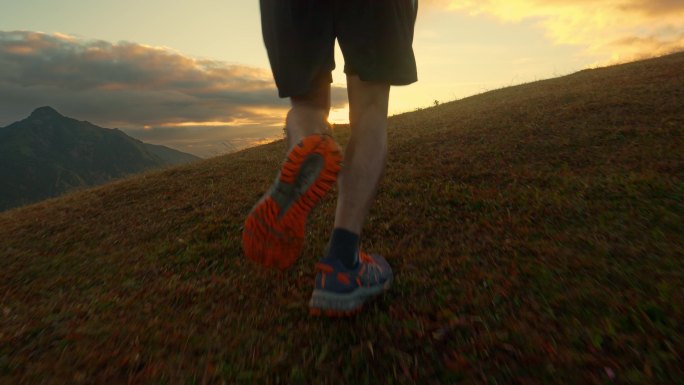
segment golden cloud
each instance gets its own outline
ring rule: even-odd
[[[584,46],[589,54],[595,55],[603,58],[603,64],[627,61],[645,57],[656,56],[684,49],[684,1],[678,0],[424,0],[430,5],[453,11],[489,15],[506,22],[536,21],[547,33],[554,43]]]
[[[202,156],[209,156],[242,148],[248,145],[282,137],[282,129],[289,102],[279,98],[270,70],[188,56],[169,48],[124,41],[116,43],[99,40],[87,40],[60,33],[51,34],[29,31],[0,31],[0,127],[22,118],[38,106],[51,105],[66,115],[107,127],[118,127],[139,139],[170,146]],[[347,100],[346,89],[332,85],[332,103],[334,107],[343,107]]]
[[[166,47],[158,47],[126,41],[115,43],[99,40],[86,40],[59,33],[51,34],[29,31],[0,31],[0,95],[6,95],[13,102],[0,104],[0,121],[10,121],[17,111],[30,111],[40,105],[51,105],[80,118],[92,119],[104,125],[124,127],[198,127],[202,126],[237,127],[252,125],[272,126],[276,124],[281,125],[289,102],[278,98],[271,72],[266,69],[191,57]],[[332,86],[332,101],[335,106],[343,106],[346,101],[346,89]]]

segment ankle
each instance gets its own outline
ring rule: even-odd
[[[360,235],[342,228],[334,228],[327,250],[326,255],[327,258],[340,261],[347,269],[354,269],[358,264],[359,242]]]

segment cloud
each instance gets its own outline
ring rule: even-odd
[[[543,28],[554,43],[584,46],[587,53],[601,57],[604,64],[626,61],[651,56],[656,56],[684,49],[684,1],[678,0],[425,0],[428,5],[454,11],[489,15],[506,22],[534,21]]]
[[[224,131],[247,126],[269,127],[276,131],[281,128],[285,112],[289,105],[287,100],[278,98],[270,70],[186,56],[171,49],[129,42],[114,43],[98,40],[84,40],[73,36],[25,31],[0,32],[0,127],[25,116],[37,106],[50,105],[67,115],[92,121],[102,126],[134,129],[143,128],[171,127],[180,130],[190,127],[217,126]],[[346,103],[346,89],[333,86],[332,100],[335,107],[343,107]]]

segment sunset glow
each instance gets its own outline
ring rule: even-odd
[[[231,121],[215,121],[193,122],[167,123],[162,123],[158,126],[163,127],[237,127],[241,126],[259,124],[259,122],[253,120],[247,119],[236,119]]]
[[[44,0],[39,6],[31,2],[14,2],[3,5],[0,22],[0,127],[22,118],[39,105],[52,105],[72,117],[88,120],[105,127],[118,127],[132,134],[144,130],[147,139],[162,144],[179,143],[177,137],[213,141],[220,137],[235,139],[257,125],[274,137],[280,134],[289,102],[278,98],[261,35],[258,2],[237,3],[201,1],[190,4],[169,4],[160,0],[137,2],[131,0],[97,5],[83,0],[61,3]],[[684,49],[684,2],[665,0],[599,0],[593,1],[545,0],[421,0],[414,41],[419,82],[406,87],[394,87],[391,92],[390,114],[400,113],[511,85],[568,74],[582,69],[664,54]],[[330,122],[339,124],[349,122],[342,54],[337,48]],[[194,129],[210,127],[212,135]],[[201,156],[208,155],[184,148]]]
[[[344,107],[340,108],[332,108],[328,117],[328,121],[333,124],[347,124],[349,121],[349,107],[347,103]]]

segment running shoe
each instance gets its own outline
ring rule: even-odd
[[[300,254],[304,243],[306,220],[312,209],[332,187],[341,168],[342,157],[339,148],[331,136],[324,134],[316,134],[304,138],[290,151],[272,187],[253,208],[246,220],[242,236],[243,249],[246,257],[265,267],[276,267],[283,270],[291,266]]]
[[[339,317],[350,316],[360,311],[365,302],[389,289],[393,278],[392,268],[382,256],[367,254],[360,251],[358,266],[354,269],[347,269],[340,260],[322,259],[316,265],[315,287],[309,305],[311,315],[324,315],[330,317]]]

